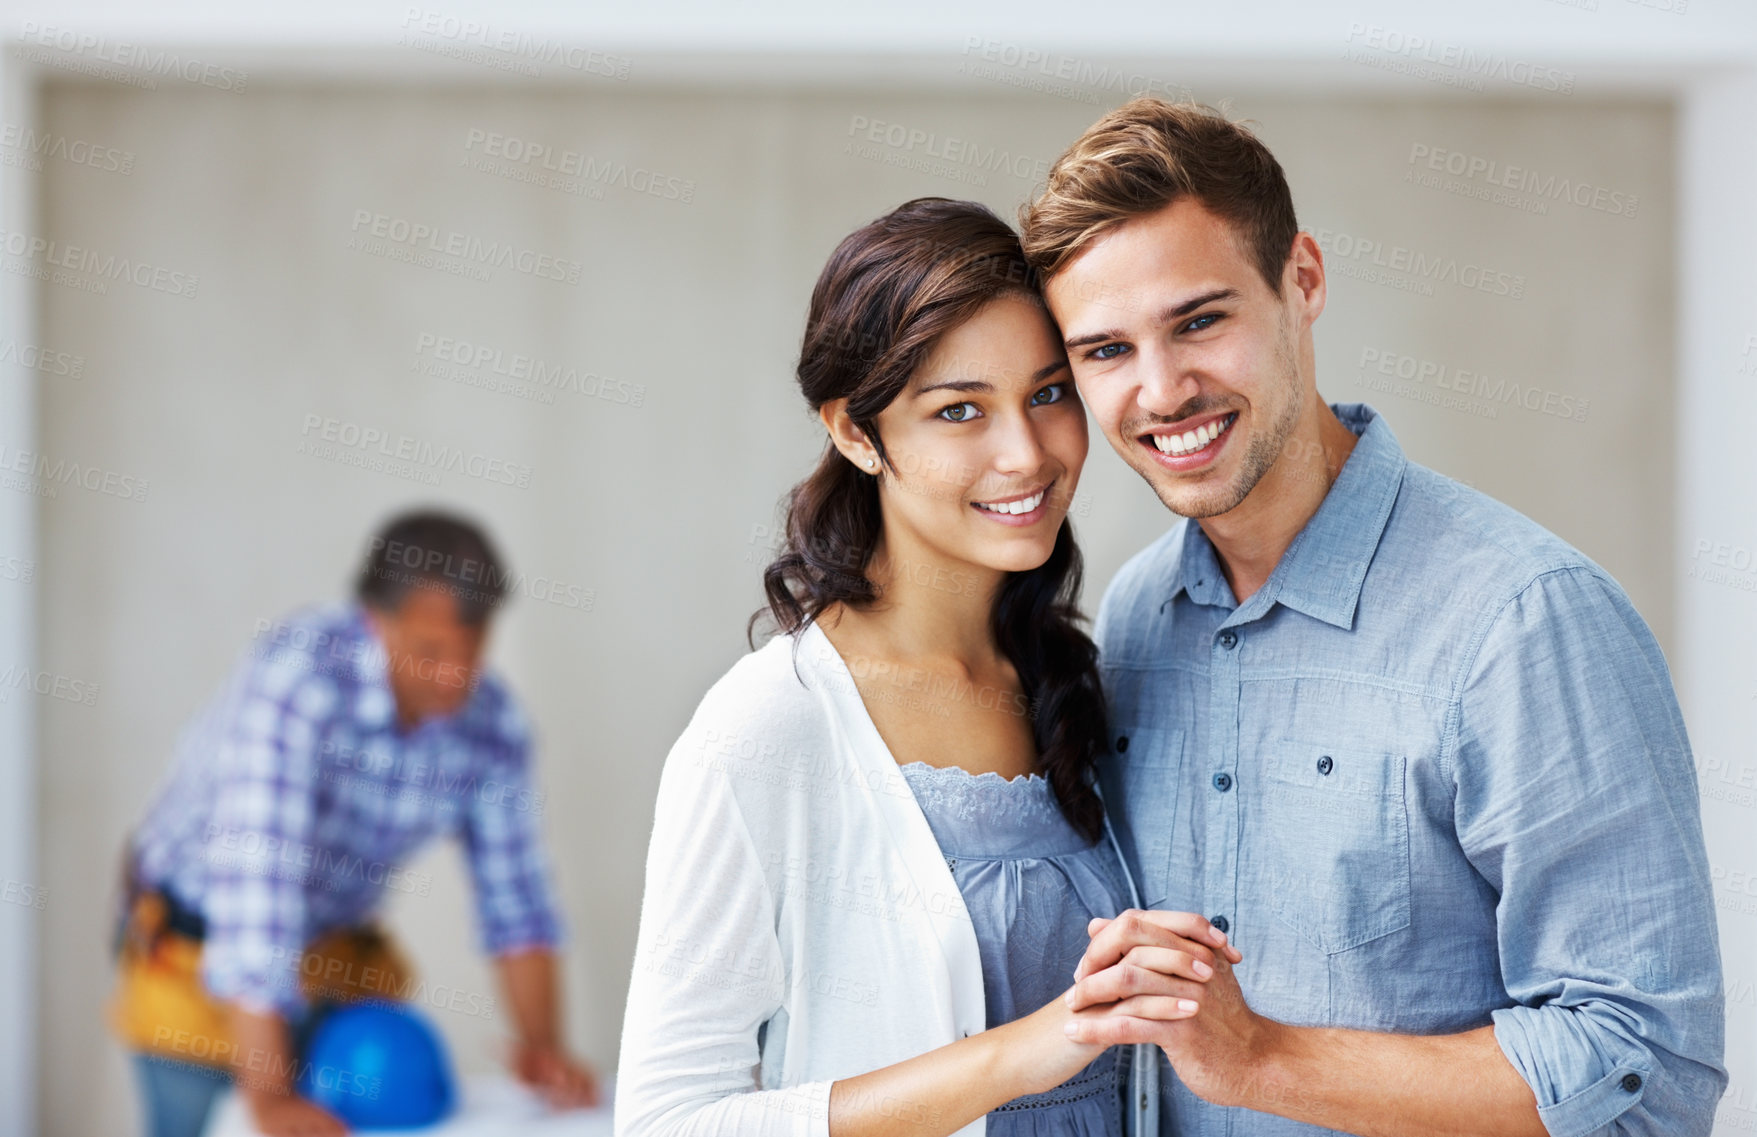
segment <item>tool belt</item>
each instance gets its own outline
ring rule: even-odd
[[[231,1039],[229,1004],[210,995],[199,978],[206,925],[199,914],[161,887],[138,885],[125,862],[123,912],[112,949],[119,975],[107,1009],[111,1031],[130,1048],[201,1065],[231,1066],[243,1061]],[[374,922],[359,926],[333,929],[307,944],[296,966],[300,991],[309,1004],[404,1000],[414,981],[413,967],[389,934]]]

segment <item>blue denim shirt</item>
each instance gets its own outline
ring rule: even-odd
[[[1412,1034],[1453,1033],[1492,1024],[1501,1052],[1531,1087],[1550,1134],[1706,1135],[1726,1083],[1721,963],[1693,761],[1664,656],[1622,589],[1600,566],[1518,512],[1406,459],[1385,421],[1365,404],[1332,407],[1360,439],[1322,504],[1257,593],[1238,605],[1200,526],[1185,519],[1127,563],[1105,594],[1095,626],[1115,729],[1099,769],[1120,842],[1148,907],[1200,912],[1225,925],[1245,957],[1237,976],[1253,1009],[1281,1022]],[[1260,1112],[1208,1105],[1177,1080],[1160,1052],[1159,1118],[1162,1137],[1313,1134],[1327,1131]]]

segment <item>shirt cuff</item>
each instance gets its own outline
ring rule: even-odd
[[[802,1083],[780,1091],[778,1104],[782,1109],[796,1112],[803,1119],[803,1128],[794,1128],[808,1137],[829,1137],[828,1115],[830,1094],[833,1080],[826,1080]]]
[[[557,919],[533,918],[519,923],[493,927],[483,933],[483,951],[491,957],[536,949],[558,950],[564,945],[563,927]]]
[[[1655,1066],[1650,1052],[1582,1021],[1583,1012],[1554,1005],[1541,1007],[1516,1006],[1491,1012],[1495,1037],[1504,1055],[1535,1093],[1540,1118],[1551,1137],[1580,1137],[1602,1130],[1643,1098]]]

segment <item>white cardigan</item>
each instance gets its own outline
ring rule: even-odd
[[[842,657],[813,623],[742,657],[707,693],[663,765],[646,867],[644,895],[615,1083],[614,1130],[617,1137],[827,1137],[830,1084],[912,1057],[986,1029],[983,978],[973,925],[923,812],[871,719]],[[1135,1137],[1155,1137],[1156,1047],[1134,1046],[1131,1102]],[[959,1137],[984,1137],[985,1117],[958,1130]],[[899,1100],[889,1107],[916,1115],[926,1107]]]

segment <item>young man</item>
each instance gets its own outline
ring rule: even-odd
[[[540,798],[531,787],[528,726],[513,696],[496,677],[479,669],[491,613],[503,598],[506,575],[489,541],[473,525],[443,513],[417,512],[393,520],[373,541],[352,603],[308,609],[265,629],[220,694],[182,736],[177,763],[126,850],[127,897],[117,941],[122,972],[111,1014],[118,1031],[134,1051],[152,1137],[195,1137],[219,1089],[235,1079],[260,1129],[271,1137],[328,1137],[346,1132],[339,1119],[296,1093],[299,1038],[315,998],[409,999],[413,985],[403,960],[371,918],[385,890],[421,891],[403,864],[436,835],[456,834],[465,846],[474,884],[480,943],[496,961],[515,1028],[513,1071],[558,1106],[595,1104],[599,1096],[591,1070],[567,1054],[561,1036],[555,953],[565,928],[554,905],[538,827]],[[463,1003],[482,1014],[480,997]]]
[[[1690,749],[1662,653],[1619,585],[1589,558],[1513,510],[1405,459],[1386,421],[1367,405],[1326,405],[1317,392],[1312,328],[1327,298],[1321,250],[1297,225],[1281,167],[1256,138],[1209,109],[1139,98],[1098,121],[1053,167],[1045,194],[1024,209],[1025,243],[1063,335],[1079,391],[1114,448],[1182,521],[1126,564],[1102,600],[1096,627],[1116,728],[1101,775],[1150,909],[1201,913],[1244,954],[1202,986],[1162,975],[1166,911],[1096,921],[1073,1004],[1139,996],[1140,1017],[1105,1020],[1087,1040],[1160,1044],[1159,1086],[1134,1086],[1140,1128],[1191,1137],[1301,1134],[1706,1135],[1727,1079],[1716,923]],[[1201,1011],[1182,1022],[1153,1021],[1156,1001],[1195,998]]]

